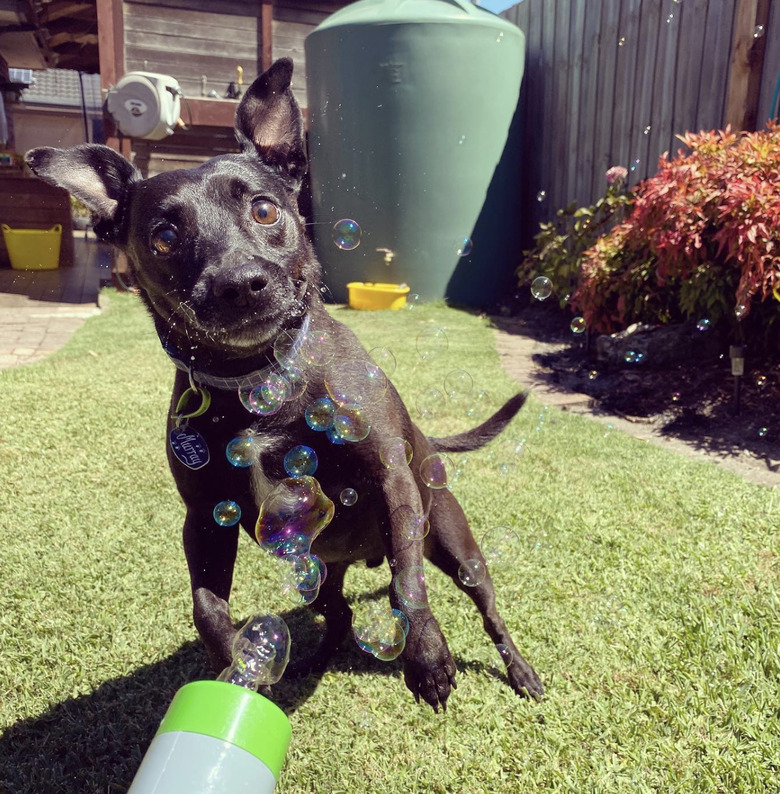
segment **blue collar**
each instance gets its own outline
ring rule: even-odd
[[[163,349],[173,362],[177,369],[187,373],[193,383],[209,388],[215,388],[227,391],[242,389],[251,389],[263,382],[267,376],[271,365],[253,371],[244,375],[232,377],[219,376],[193,367],[184,362],[178,350],[170,344],[163,344]],[[309,331],[311,316],[307,314],[298,332],[291,351],[293,355],[300,350]]]

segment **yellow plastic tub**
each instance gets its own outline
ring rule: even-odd
[[[2,224],[2,230],[5,243],[12,268],[18,270],[51,270],[58,268],[62,233],[62,224],[57,224],[48,230],[34,229],[13,229],[6,224]]]
[[[388,309],[395,310],[404,308],[406,304],[406,297],[410,290],[409,286],[405,284],[375,283],[368,282],[351,282],[347,284],[349,299],[349,306],[354,309],[365,310],[379,310]]]

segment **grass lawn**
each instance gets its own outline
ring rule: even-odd
[[[495,525],[514,526],[522,541],[514,565],[495,574],[500,609],[521,650],[543,678],[548,694],[540,704],[517,698],[505,683],[502,664],[469,600],[435,570],[429,572],[429,595],[459,668],[459,685],[444,716],[412,701],[397,662],[382,663],[347,642],[322,679],[278,684],[275,697],[292,719],[293,739],[277,790],[280,794],[437,792],[780,792],[780,543],[780,492],[746,483],[720,469],[605,430],[603,425],[542,407],[533,399],[499,442],[469,458],[455,487],[478,536]],[[112,292],[108,312],[89,320],[61,352],[36,365],[0,372],[0,543],[0,793],[115,794],[126,790],[168,704],[179,685],[208,675],[191,620],[189,583],[180,537],[183,512],[165,461],[164,419],[173,372],[137,299]],[[399,365],[392,378],[411,406],[441,385],[450,370],[466,368],[494,407],[516,388],[501,370],[485,320],[431,304],[402,312],[364,313],[335,309],[369,347],[384,345],[394,351]],[[304,653],[314,631],[307,613],[284,604],[273,564],[247,539],[242,539],[233,598],[234,616],[273,610],[285,615],[293,633],[293,656]],[[387,570],[354,566],[346,581],[351,599],[381,598],[389,580]],[[468,400],[449,404],[421,426],[435,435],[467,428],[466,407],[483,410]],[[427,328],[444,328],[449,348],[422,364],[414,339]]]

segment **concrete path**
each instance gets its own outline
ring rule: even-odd
[[[110,281],[110,250],[106,245],[97,241],[94,237],[86,238],[79,236],[75,241],[75,265],[71,267],[47,271],[18,271],[4,268],[0,270],[0,369],[30,363],[44,358],[62,347],[87,318],[101,312],[98,303],[101,284]]]

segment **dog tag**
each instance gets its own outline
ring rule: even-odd
[[[181,427],[172,429],[170,433],[170,446],[177,459],[184,465],[193,470],[197,470],[207,465],[210,459],[209,450],[205,440],[198,432],[185,425]]]

